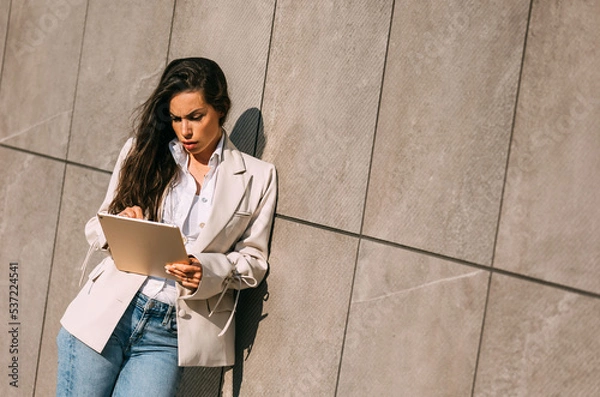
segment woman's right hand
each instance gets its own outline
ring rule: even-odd
[[[128,207],[126,208],[117,215],[131,218],[144,219],[144,217],[143,210],[138,206],[131,206],[133,207]]]

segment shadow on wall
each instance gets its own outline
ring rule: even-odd
[[[230,139],[239,150],[258,158],[261,159],[262,157],[266,142],[264,132],[263,119],[260,110],[256,108],[250,108],[243,113],[236,122],[230,135]]]
[[[221,396],[225,371],[232,370],[233,396],[237,397],[241,396],[241,387],[243,379],[244,362],[250,354],[254,343],[260,321],[268,315],[263,313],[263,302],[267,300],[269,296],[267,279],[268,271],[266,277],[256,288],[252,288],[241,291],[235,317],[236,327],[235,363],[233,367],[224,368],[220,367],[211,368],[207,367],[185,367],[178,395],[182,397],[212,397]],[[230,134],[230,139],[239,150],[258,158],[262,157],[266,142],[261,112],[256,108],[250,108],[245,111],[236,122]]]
[[[241,389],[243,380],[244,364],[247,358],[250,356],[257,332],[260,321],[267,317],[268,313],[263,314],[263,302],[267,301],[269,297],[267,278],[268,274],[265,278],[256,288],[248,289],[241,291],[236,320],[236,353],[235,364],[232,369],[233,370],[232,377],[233,397],[239,397],[241,394]]]

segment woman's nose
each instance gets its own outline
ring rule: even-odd
[[[185,119],[182,119],[182,134],[186,136],[188,136],[192,134],[192,132],[191,125],[189,121]]]

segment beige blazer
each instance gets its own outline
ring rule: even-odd
[[[179,366],[226,366],[234,364],[234,348],[235,331],[234,321],[221,337],[217,336],[226,326],[234,305],[234,290],[249,287],[241,279],[255,279],[259,284],[267,270],[268,244],[276,201],[276,174],[274,166],[238,151],[225,135],[223,155],[215,188],[213,210],[200,236],[188,253],[196,257],[203,266],[203,276],[198,289],[193,293],[178,284],[179,297],[176,302],[178,333]],[[116,270],[112,257],[108,256],[90,272],[87,282],[69,306],[61,320],[62,326],[73,335],[96,351],[101,352],[129,304],[147,277]],[[106,211],[114,196],[118,183],[118,176],[124,160],[132,145],[131,138],[122,149],[111,178],[106,196],[99,211]],[[86,224],[86,236],[91,244],[99,243],[102,247],[105,242],[98,220],[95,216]],[[215,306],[224,288],[225,293],[216,310]],[[211,310],[216,311],[209,317]]]

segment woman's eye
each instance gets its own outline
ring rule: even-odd
[[[204,114],[200,114],[198,115],[194,115],[182,117],[174,116],[170,116],[171,120],[173,123],[177,123],[181,122],[183,118],[184,118],[189,121],[200,121],[204,116]]]

